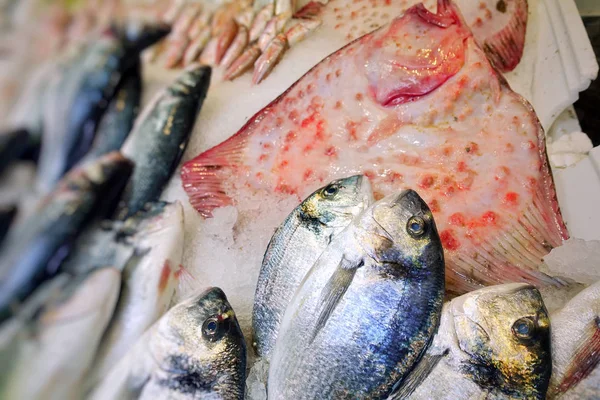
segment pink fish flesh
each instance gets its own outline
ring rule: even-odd
[[[327,181],[356,174],[364,174],[370,178],[377,198],[407,188],[416,189],[434,213],[445,251],[447,288],[454,293],[462,293],[486,285],[519,281],[540,285],[560,283],[537,270],[543,256],[568,236],[559,211],[545,150],[544,133],[532,108],[522,97],[512,91],[477,44],[456,6],[448,0],[438,0],[438,14],[433,14],[422,5],[416,5],[384,27],[355,41],[324,59],[275,100],[255,115],[231,138],[183,164],[182,181],[191,203],[202,215],[208,217],[215,208],[238,202],[249,193],[296,194],[300,200]]]

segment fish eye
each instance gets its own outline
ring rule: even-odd
[[[202,335],[209,339],[217,339],[217,334],[218,336],[220,324],[218,319],[216,316],[212,316],[205,320],[202,326]]]
[[[426,224],[424,218],[417,216],[412,216],[407,223],[407,231],[413,238],[417,238],[421,236],[425,233]]]
[[[338,192],[339,191],[339,187],[337,185],[331,184],[327,186],[322,190],[323,197],[331,197],[335,196]]]
[[[533,338],[536,329],[536,325],[534,321],[529,317],[526,317],[519,319],[513,324],[512,329],[513,333],[518,339],[527,341]]]

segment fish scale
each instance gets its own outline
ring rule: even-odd
[[[435,214],[447,258],[447,281],[449,290],[458,294],[486,285],[518,281],[541,285],[558,285],[562,283],[536,270],[543,256],[569,236],[560,214],[545,152],[544,133],[530,105],[510,88],[490,63],[451,3],[440,0],[438,14],[431,14],[422,6],[415,6],[389,25],[359,39],[324,59],[280,96],[253,117],[230,139],[185,163],[182,168],[182,181],[191,203],[203,216],[209,216],[216,207],[231,204],[259,190],[304,196],[331,179],[362,173],[371,180],[376,199],[402,188],[417,189]]]

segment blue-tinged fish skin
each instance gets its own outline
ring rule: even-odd
[[[68,254],[72,243],[76,237],[94,217],[105,217],[112,212],[124,187],[130,176],[133,164],[119,153],[113,152],[70,172],[50,195],[45,198],[35,214],[11,231],[0,253],[0,320],[9,315],[11,307],[24,299],[45,279],[55,274],[60,265]]]
[[[259,276],[255,295],[253,313],[253,344],[259,357],[268,357],[275,344],[280,323],[286,308],[303,278],[332,239],[336,235],[352,222],[354,218],[373,202],[373,195],[368,178],[361,175],[355,175],[347,178],[336,180],[314,192],[292,211],[273,235],[264,256]]]
[[[146,203],[156,201],[176,168],[187,144],[194,125],[207,93],[211,76],[211,68],[207,66],[195,66],[188,69],[173,83],[162,91],[138,118],[134,127],[121,151],[134,162],[136,166],[131,181],[125,191],[122,202],[116,215],[118,219],[123,219],[134,214],[143,208]]]
[[[417,193],[410,189],[401,193],[385,197],[368,208],[332,241],[308,273],[287,309],[284,316],[270,364],[268,386],[268,399],[375,399],[386,398],[414,367],[428,346],[439,325],[444,293],[444,260],[441,242],[430,210]]]

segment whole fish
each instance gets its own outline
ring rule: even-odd
[[[163,25],[143,25],[111,29],[81,46],[80,50],[72,57],[67,57],[58,74],[48,85],[46,103],[52,104],[44,109],[44,134],[40,159],[40,170],[38,186],[46,192],[52,189],[55,183],[88,152],[95,136],[97,125],[107,106],[113,97],[124,72],[138,62],[140,52],[162,38],[169,32],[169,28]]]
[[[446,0],[439,0],[437,15],[417,4],[389,24],[355,41],[324,59],[274,101],[248,120],[239,132],[226,141],[185,163],[182,168],[182,183],[192,205],[204,216],[209,216],[216,207],[239,202],[258,193],[306,196],[327,181],[353,174],[369,176],[376,199],[404,188],[418,189],[434,214],[446,255],[448,290],[459,294],[487,285],[519,281],[541,285],[559,285],[559,281],[538,271],[542,257],[568,237],[559,209],[545,151],[544,133],[531,106],[510,88],[489,61],[463,22],[455,5]]]
[[[545,399],[552,369],[550,342],[550,321],[540,293],[534,287],[524,284],[505,284],[477,290],[456,298],[445,304],[439,328],[430,347],[393,399],[410,399],[445,400],[485,398],[490,399]]]
[[[579,400],[600,398],[600,370],[598,366],[600,362],[600,283],[595,283],[582,291],[574,297],[561,309],[551,314],[552,334],[552,348],[553,370],[548,399],[566,399]]]
[[[184,239],[183,218],[183,210],[180,203],[161,203],[153,203],[151,208],[145,212],[140,212],[126,221],[124,229],[134,229],[127,239],[134,247],[139,256],[133,258],[127,263],[123,272],[123,282],[120,296],[115,312],[108,328],[104,335],[94,362],[93,370],[87,380],[87,386],[91,387],[101,379],[111,369],[146,330],[167,311],[176,291],[179,278]]]
[[[11,225],[17,213],[17,209],[16,205],[11,205],[9,206],[0,206],[0,244],[1,244],[10,228]]]
[[[259,275],[254,302],[253,315],[253,341],[257,354],[267,358],[275,344],[278,328],[286,308],[303,278],[326,247],[338,233],[351,223],[354,218],[373,202],[371,189],[368,178],[359,175],[334,181],[313,193],[291,212],[274,234],[266,250]]]
[[[134,214],[142,209],[146,203],[158,200],[163,189],[177,166],[185,148],[197,117],[207,93],[210,82],[211,68],[207,66],[193,66],[182,73],[180,77],[173,83],[162,91],[138,118],[132,132],[123,146],[122,152],[134,162],[136,166],[131,181],[126,189],[120,206],[116,214],[119,219],[123,219]]]
[[[120,272],[113,268],[100,268],[85,276],[73,279],[64,287],[57,298],[52,299],[41,308],[32,320],[25,325],[30,331],[20,332],[17,340],[12,342],[17,344],[16,355],[8,365],[3,365],[3,373],[7,375],[0,390],[0,397],[7,399],[54,399],[59,400],[80,398],[82,381],[85,373],[92,363],[93,357],[103,332],[110,319],[119,294],[120,280]]]
[[[142,81],[140,59],[136,64],[125,73],[113,99],[109,104],[100,121],[98,127],[92,147],[85,157],[86,159],[95,158],[112,151],[118,151],[124,143],[132,128],[139,109],[142,95]]]
[[[246,363],[246,350],[243,336],[234,313],[224,293],[219,288],[212,288],[175,306],[148,330],[91,394],[89,399],[99,400],[110,399],[159,399],[166,398],[189,399],[243,399]]]
[[[12,305],[22,300],[32,292],[40,281],[54,274],[69,251],[73,240],[94,216],[105,216],[112,211],[131,173],[133,165],[119,153],[112,152],[71,172],[62,179],[55,191],[44,199],[38,211],[11,231],[5,242],[0,255],[0,318],[6,317]]]
[[[385,197],[369,207],[342,232],[336,236],[308,273],[288,306],[281,324],[276,344],[271,357],[268,382],[268,399],[373,399],[386,398],[392,390],[410,371],[426,349],[438,327],[444,297],[444,258],[442,248],[431,211],[417,193],[411,190]]]
[[[23,129],[19,129],[11,131],[0,133],[0,174],[14,161],[20,158],[27,150],[30,140],[28,131]]]

